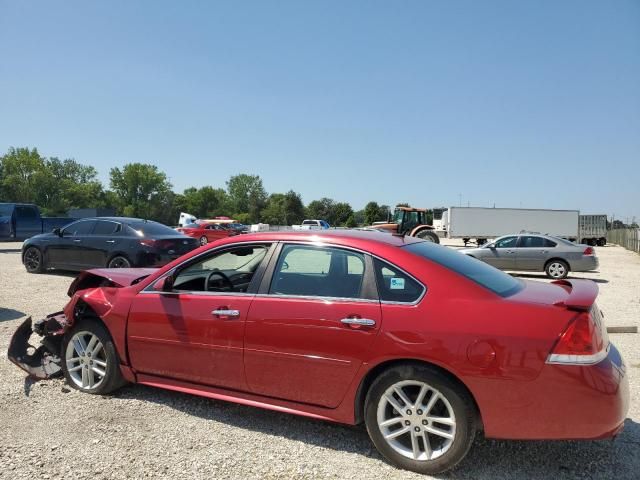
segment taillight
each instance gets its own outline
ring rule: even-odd
[[[156,240],[152,239],[142,239],[144,240],[140,240],[140,245],[148,247],[155,247],[156,245]]]
[[[584,312],[577,315],[575,319],[569,324],[565,331],[558,340],[547,360],[547,363],[563,364],[586,365],[594,364],[599,362],[607,356],[607,344],[606,340],[603,336],[600,325],[595,323],[590,313]]]
[[[588,247],[584,250],[583,255],[588,256],[596,255],[595,254],[595,252],[593,248],[592,247]]]

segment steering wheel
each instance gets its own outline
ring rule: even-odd
[[[234,286],[233,284],[227,275],[221,271],[217,270],[212,270],[207,276],[205,281],[205,285],[206,291],[209,291],[209,284],[213,276],[218,276],[222,279],[224,283],[228,285],[229,289],[229,291],[233,291]]]

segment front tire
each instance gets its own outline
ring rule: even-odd
[[[207,244],[208,242],[208,238],[205,236],[201,236],[199,240],[201,246],[203,246]]]
[[[561,260],[550,260],[545,267],[545,272],[548,277],[555,279],[562,279],[566,278],[569,272],[569,266],[565,261]]]
[[[96,319],[85,318],[81,320],[71,329],[65,333],[62,343],[62,369],[67,383],[72,387],[83,392],[93,394],[107,394],[121,387],[125,382],[120,371],[120,363],[113,342],[109,333],[102,323]]]
[[[23,258],[23,262],[28,273],[34,273],[36,274],[44,272],[44,260],[42,252],[36,247],[30,247],[26,249]]]
[[[401,468],[424,474],[437,474],[453,468],[466,456],[473,442],[476,432],[476,413],[474,404],[465,389],[437,370],[427,366],[407,364],[384,371],[373,383],[367,395],[365,407],[365,423],[371,439],[380,453],[391,463]]]

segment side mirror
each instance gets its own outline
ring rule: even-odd
[[[54,228],[51,232],[60,237],[64,236],[62,234],[62,233],[61,229],[58,227]]]
[[[490,244],[485,247],[493,250],[497,248],[496,247],[495,244]]]
[[[153,290],[159,292],[169,292],[173,290],[174,278],[171,274],[162,278],[157,281],[153,286]]]

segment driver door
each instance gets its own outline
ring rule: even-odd
[[[173,287],[168,291],[156,291],[153,284],[138,294],[132,303],[128,323],[128,336],[129,352],[133,368],[141,373],[238,390],[247,390],[243,361],[243,339],[247,313],[271,252],[271,246],[267,244],[243,245],[221,247],[191,259],[168,274],[173,281]]]
[[[481,259],[485,262],[499,269],[514,270],[516,267],[516,246],[518,238],[517,236],[508,236],[499,239],[492,244],[484,248],[484,251]]]

